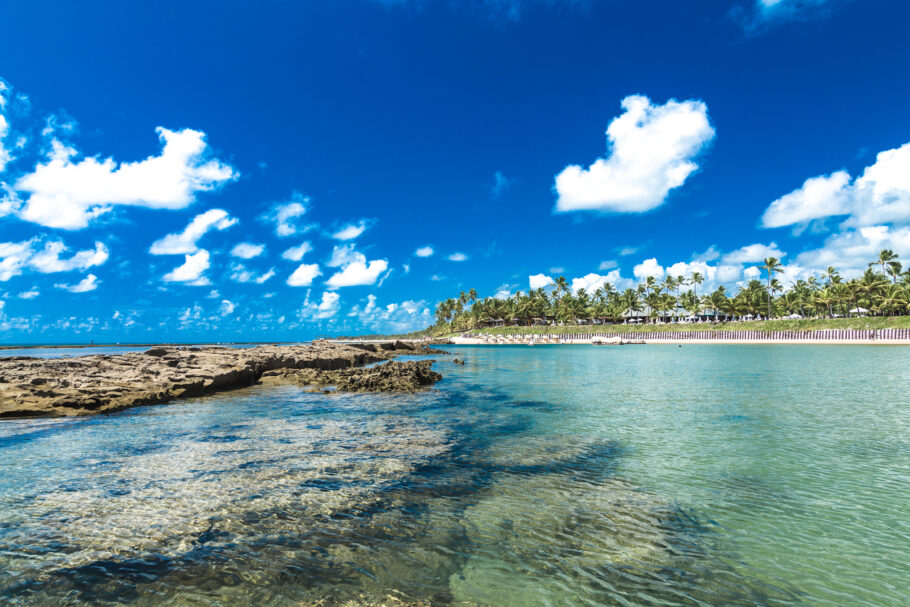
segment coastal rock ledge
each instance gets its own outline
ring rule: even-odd
[[[261,346],[250,348],[210,347],[154,347],[144,352],[51,359],[24,357],[0,358],[0,417],[72,416],[105,413],[135,406],[164,403],[172,400],[200,396],[257,384],[262,380],[267,384],[286,383],[322,388],[330,385],[343,391],[395,391],[412,392],[429,386],[442,377],[430,369],[431,361],[390,362],[367,368],[357,367],[388,360],[400,354],[448,354],[406,342],[349,345],[320,341],[311,344],[288,346]]]

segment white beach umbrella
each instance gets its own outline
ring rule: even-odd
[[[856,307],[858,308],[851,309],[848,313],[855,314],[862,314],[867,313],[870,311],[869,310],[862,307]]]

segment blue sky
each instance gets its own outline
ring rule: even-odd
[[[594,288],[607,279],[620,288],[651,274],[703,272],[712,286],[747,281],[760,258],[781,256],[790,282],[835,264],[850,276],[885,246],[910,258],[910,49],[904,41],[910,5],[874,0],[717,0],[701,2],[368,0],[243,2],[75,3],[35,0],[0,7],[0,342],[306,339],[315,335],[407,330],[428,324],[436,301],[473,286],[483,295],[514,293],[563,274],[578,288]]]

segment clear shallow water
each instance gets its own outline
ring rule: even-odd
[[[8,421],[0,425],[0,603],[29,605],[128,604],[216,605],[221,604],[305,605],[381,602],[391,596],[406,602],[470,605],[899,605],[910,604],[910,349],[895,347],[726,346],[457,348],[465,368],[441,358],[437,366],[445,377],[436,390],[415,396],[310,394],[293,387],[256,387],[214,397],[78,420]]]

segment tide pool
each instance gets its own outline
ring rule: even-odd
[[[440,357],[436,367],[445,377],[433,390],[415,395],[313,395],[295,387],[255,388],[91,418],[0,421],[0,603],[16,605],[289,605],[402,604],[505,605],[904,605],[910,603],[910,348],[838,346],[611,346],[451,347],[467,366]]]

